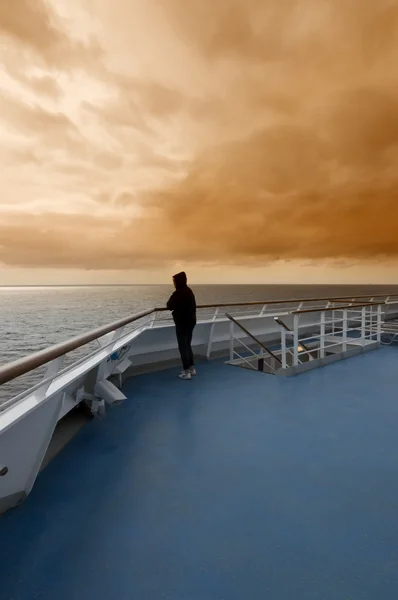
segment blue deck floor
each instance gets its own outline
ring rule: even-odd
[[[106,420],[93,420],[41,474],[26,504],[0,518],[0,600],[224,600],[321,600],[394,599],[398,598],[398,350],[385,348],[292,378],[278,378],[216,363],[204,364],[192,382],[178,381],[171,370],[130,379],[124,388],[130,400],[108,411]]]

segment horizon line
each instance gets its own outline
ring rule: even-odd
[[[342,287],[367,286],[381,287],[388,286],[397,287],[398,283],[373,283],[369,282],[351,283],[201,283],[191,282],[192,285],[221,286],[257,286],[319,286],[338,286]],[[23,288],[52,287],[62,288],[69,287],[127,287],[150,286],[171,286],[171,283],[115,283],[99,284],[95,283],[89,284],[80,284],[76,283],[64,284],[38,284],[0,284],[0,288]]]

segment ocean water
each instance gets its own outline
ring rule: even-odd
[[[6,363],[110,322],[155,306],[164,306],[173,289],[167,285],[150,285],[144,286],[40,287],[0,287],[0,364]],[[324,285],[320,286],[274,285],[192,285],[198,304],[205,304],[231,302],[262,301],[290,298],[310,298],[343,295],[375,294],[389,292],[398,293],[398,286],[342,286]],[[25,389],[34,383],[44,370],[39,370],[0,387],[0,402]]]

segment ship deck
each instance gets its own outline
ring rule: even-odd
[[[398,348],[388,347],[290,378],[261,374],[215,361],[200,365],[193,381],[179,381],[172,370],[146,374],[125,381],[124,389],[129,401],[107,410],[106,418],[92,420],[42,472],[25,504],[0,517],[0,600],[133,600],[265,600],[319,600],[396,599],[398,586]]]

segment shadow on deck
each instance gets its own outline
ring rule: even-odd
[[[379,598],[396,600],[398,581],[398,349],[383,349],[292,378],[278,378],[213,362],[201,366],[192,382],[176,380],[174,370],[148,374],[127,380],[124,389],[130,400],[121,406],[108,410],[107,418],[90,422],[41,474],[26,504],[0,518],[0,600],[86,600],[149,600],[163,598],[173,600],[323,600]]]

